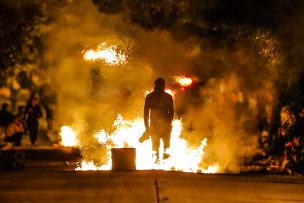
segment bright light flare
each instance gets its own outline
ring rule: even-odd
[[[116,65],[125,64],[126,62],[126,55],[120,50],[119,50],[117,46],[113,45],[112,45],[108,47],[107,48],[106,43],[102,43],[95,49],[96,50],[90,49],[84,52],[83,56],[84,60],[91,61],[101,61],[107,64],[112,65]]]
[[[192,85],[193,84],[193,80],[191,78],[184,76],[177,76],[176,75],[175,80],[180,86],[184,87],[188,87]]]
[[[61,127],[61,131],[60,133],[63,146],[76,146],[78,143],[75,132],[74,132],[72,128],[68,126],[63,126]]]

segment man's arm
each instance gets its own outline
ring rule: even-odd
[[[168,112],[169,120],[172,121],[174,116],[174,112],[173,99],[171,95],[169,102],[169,107]]]
[[[147,130],[149,127],[149,114],[150,112],[148,99],[147,96],[145,100],[144,111],[144,123]]]

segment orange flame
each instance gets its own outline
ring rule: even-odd
[[[101,61],[105,63],[110,65],[114,65],[125,64],[127,58],[125,54],[118,50],[117,46],[113,45],[112,45],[108,47],[107,48],[106,43],[101,43],[95,50],[91,49],[88,50],[84,52],[83,56],[84,60],[91,61]]]

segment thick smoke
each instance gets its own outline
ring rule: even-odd
[[[181,75],[186,75],[195,79],[195,83],[192,88],[177,94],[175,102],[176,116],[183,120],[184,129],[182,135],[193,146],[197,146],[204,137],[208,137],[208,145],[205,158],[201,164],[218,163],[225,170],[235,171],[239,170],[239,164],[244,157],[253,155],[256,151],[258,132],[256,125],[260,110],[266,114],[273,106],[277,97],[274,83],[279,80],[281,64],[280,45],[275,36],[267,29],[229,24],[220,24],[207,28],[207,22],[203,20],[199,22],[188,24],[195,16],[182,15],[179,8],[191,9],[191,5],[183,5],[183,0],[166,17],[167,21],[155,17],[147,16],[143,24],[132,14],[130,19],[128,11],[120,12],[122,1],[118,2],[116,7],[109,5],[95,4],[88,0],[79,0],[57,8],[52,14],[52,19],[45,37],[46,49],[43,57],[49,74],[53,80],[52,84],[58,95],[58,103],[56,115],[57,126],[70,125],[81,135],[79,139],[82,147],[93,146],[96,142],[92,134],[101,129],[111,132],[113,129],[112,124],[119,113],[126,119],[133,119],[143,115],[144,92],[152,89],[154,78],[161,76],[166,79],[168,87],[175,88],[174,76]],[[103,42],[116,45],[128,54],[128,63],[124,65],[112,66],[96,62],[90,62],[83,60],[82,52],[87,49],[93,49]],[[84,153],[85,158],[97,160],[104,152],[89,150]],[[172,23],[176,14],[184,17],[180,21]],[[200,29],[192,35],[192,26]],[[214,7],[214,3],[205,6]],[[208,34],[201,33],[208,29]],[[225,33],[222,37],[219,30]],[[103,13],[99,11],[108,11]]]

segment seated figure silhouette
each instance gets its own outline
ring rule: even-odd
[[[160,142],[161,138],[163,140],[164,148],[164,152],[163,157],[164,159],[169,157],[167,150],[170,146],[170,142],[172,125],[173,115],[174,117],[173,99],[171,95],[165,92],[165,80],[162,78],[157,78],[154,83],[154,91],[150,93],[146,96],[144,108],[144,122],[146,129],[146,133],[147,131],[151,135],[152,143],[152,149],[156,156],[156,161],[159,161],[160,156],[159,152]]]

